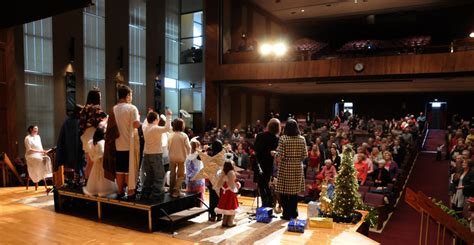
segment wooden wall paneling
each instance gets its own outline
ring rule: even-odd
[[[204,102],[203,120],[207,120],[210,118],[218,124],[218,91],[215,82],[217,76],[226,74],[221,74],[218,70],[219,64],[219,35],[220,31],[219,20],[219,10],[221,1],[217,0],[205,0],[204,5],[205,13],[204,11],[206,25],[205,26],[205,65],[205,76],[203,86],[202,85]],[[203,121],[204,126],[206,121]]]
[[[116,83],[119,81],[128,84],[129,78],[129,16],[129,1],[105,0],[105,39],[106,45],[105,49],[106,53],[105,61],[106,89],[107,91],[105,100],[108,108],[104,109],[109,112],[115,104],[117,100],[116,89]],[[122,58],[122,68],[120,68],[119,56]],[[119,53],[121,49],[123,53]]]
[[[165,52],[165,29],[166,7],[165,5],[166,1],[146,1],[146,26],[147,30],[146,37],[146,95],[147,100],[146,101],[147,108],[154,108],[155,106],[154,99],[155,101],[155,77],[160,73],[161,85],[162,85],[161,89],[162,93],[161,96],[162,101],[164,97],[164,91],[163,86],[164,82]],[[161,63],[161,68],[156,66]],[[156,108],[156,110],[160,110],[164,108]],[[160,104],[163,105],[164,101]]]
[[[23,140],[26,134],[26,120],[25,113],[26,109],[25,106],[26,102],[25,100],[26,94],[25,96],[24,71],[24,47],[23,43],[24,37],[23,30],[23,26],[19,25],[21,26],[14,27],[14,34],[15,58],[14,71],[16,79],[15,86],[15,96],[16,96],[14,109],[16,114],[16,120],[15,125],[17,129],[13,134],[15,138],[16,149],[18,153],[17,156],[23,157],[25,149],[24,147]]]
[[[220,76],[215,79],[222,81],[231,80],[255,80],[278,79],[296,79],[330,77],[340,77],[381,76],[385,76],[405,74],[453,73],[458,72],[470,72],[474,71],[474,51],[466,51],[464,52],[436,54],[402,55],[398,56],[354,58],[307,61],[285,62],[252,63],[248,64],[226,64],[216,67],[222,72],[215,72]],[[358,73],[353,70],[355,63],[363,63],[365,67],[364,71]],[[246,69],[250,69],[249,73]]]
[[[247,5],[246,4],[247,8],[247,22],[246,20],[247,25],[246,30],[247,28],[247,32],[252,39],[253,37],[254,39],[255,35],[253,27],[253,10]]]
[[[16,135],[17,126],[16,123],[16,90],[15,55],[15,49],[14,28],[9,28],[0,30],[0,122],[0,152],[6,152],[9,156],[14,157],[18,156],[18,151]]]
[[[83,9],[78,9],[54,16],[52,17],[53,39],[53,53],[54,57],[53,62],[54,101],[54,120],[55,128],[53,137],[55,144],[60,131],[60,129],[66,117],[66,87],[65,78],[66,72],[74,72],[76,77],[76,103],[85,102],[84,89],[84,70],[83,49],[84,45],[83,28]],[[70,63],[70,53],[69,51],[71,38],[74,38],[74,62]]]
[[[238,92],[233,88],[231,88],[230,90],[229,88],[231,101],[230,100],[231,114],[231,122],[229,126],[233,129],[235,128],[239,128],[239,130],[242,126],[241,119],[242,121],[241,110],[241,105],[242,107],[241,98],[242,94]]]
[[[247,125],[251,125],[252,123],[252,112],[253,108],[252,103],[252,94],[250,93],[246,93],[246,98],[245,96],[246,102],[246,114],[245,129]]]
[[[231,45],[232,49],[237,49],[242,39],[241,36],[244,31],[242,24],[242,6],[239,0],[232,0],[230,1],[231,7],[231,16],[230,20],[231,22],[230,26],[231,30],[230,29],[231,35]]]

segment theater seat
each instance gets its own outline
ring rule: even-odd
[[[361,191],[359,188],[359,191],[358,191],[360,195],[362,200],[364,200],[366,193],[365,191]]]
[[[385,195],[368,192],[367,192],[364,199],[364,203],[367,204],[367,205],[375,208],[380,207],[385,205],[384,200],[384,196]]]
[[[368,192],[370,187],[368,186],[359,186],[359,192],[361,192],[361,191],[366,193],[367,192]]]

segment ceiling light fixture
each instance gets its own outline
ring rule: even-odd
[[[273,46],[273,52],[274,52],[276,56],[284,56],[282,55],[286,54],[287,50],[287,46],[283,43],[278,43],[274,45]]]
[[[259,50],[262,55],[267,55],[271,53],[273,48],[272,45],[268,44],[263,44],[260,48]]]
[[[305,12],[305,10],[303,9],[301,9],[301,12]]]
[[[474,38],[474,32],[471,32],[469,35],[470,38]]]

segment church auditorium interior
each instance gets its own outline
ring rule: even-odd
[[[4,5],[0,14],[0,244],[78,243],[249,244],[474,244],[474,51],[474,2],[469,0],[77,0],[18,0]]]

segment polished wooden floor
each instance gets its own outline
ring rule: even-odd
[[[157,232],[152,234],[128,229],[100,223],[94,221],[57,213],[46,209],[39,208],[17,203],[18,200],[45,194],[44,187],[38,189],[38,191],[34,191],[34,187],[27,190],[23,187],[14,187],[12,188],[0,188],[0,244],[56,244],[101,243],[113,244],[120,243],[142,243],[183,244],[194,244],[194,243],[174,238],[172,236]]]
[[[179,239],[163,233],[149,233],[132,230],[72,216],[58,213],[51,210],[18,203],[19,200],[45,195],[44,187],[39,187],[38,191],[34,191],[34,187],[27,190],[23,187],[10,187],[8,188],[0,188],[0,244],[71,244],[98,243],[115,244],[119,243],[138,244],[158,243],[165,244],[195,244],[195,243]],[[334,229],[309,229],[304,233],[280,232],[267,237],[259,237],[261,244],[377,244],[376,242],[354,231],[357,227],[340,224],[336,224]],[[253,206],[254,198],[239,197],[239,202],[244,206]],[[299,204],[300,216],[306,216],[306,204]],[[232,240],[223,244],[233,244]]]

